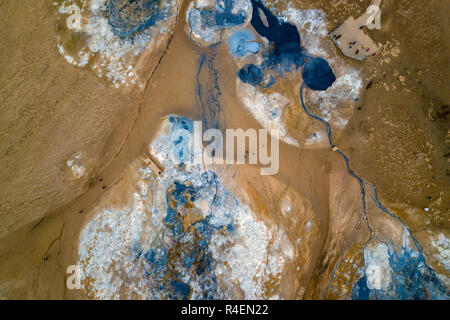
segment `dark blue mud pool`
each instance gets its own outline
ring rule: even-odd
[[[261,86],[265,80],[265,67],[261,66],[257,66],[253,64],[248,64],[243,67],[243,68],[239,70],[238,75],[241,80],[246,83],[248,83],[255,87],[257,86]],[[266,84],[266,87],[268,87],[275,82],[273,78],[271,78],[269,83]]]
[[[334,74],[327,61],[321,58],[317,57],[310,57],[303,66],[302,72],[302,76],[305,82],[310,89],[315,90],[322,91],[327,89],[336,79]]]
[[[107,4],[107,17],[114,34],[121,37],[130,37],[152,26],[158,21],[164,19],[165,15],[161,9],[163,1],[159,0],[109,0]]]
[[[254,86],[269,87],[274,83],[274,77],[271,73],[275,70],[279,73],[288,72],[303,66],[303,78],[307,86],[313,90],[325,90],[333,84],[336,78],[331,68],[326,60],[309,56],[301,46],[301,39],[297,27],[287,22],[281,21],[267,8],[258,0],[252,0],[253,10],[251,24],[258,34],[267,39],[273,48],[268,53],[264,55],[264,62],[258,66],[251,64],[246,65],[239,71],[238,75],[241,80]],[[261,15],[264,15],[267,24],[264,23]]]

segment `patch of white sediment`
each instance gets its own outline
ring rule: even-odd
[[[450,279],[449,275],[450,271],[450,239],[446,237],[442,232],[436,237],[434,237],[431,241],[432,248],[434,248],[436,252],[434,256],[444,268],[448,274],[437,273],[438,277],[445,283],[447,287],[450,285]]]
[[[281,204],[280,205],[282,214],[285,215],[291,212],[292,206],[292,202],[288,194],[281,200]]]
[[[79,251],[79,264],[82,268],[82,278],[96,299],[118,299],[138,297],[142,299],[158,298],[149,289],[152,285],[151,279],[144,277],[144,271],[139,263],[135,259],[135,254],[132,249],[134,244],[139,240],[143,229],[143,224],[146,218],[143,208],[146,204],[139,194],[135,193],[133,202],[130,207],[120,209],[112,208],[101,210],[88,224],[83,230],[80,236]],[[121,289],[125,289],[122,294]]]
[[[286,10],[280,13],[281,18],[287,22],[293,23],[297,28],[300,34],[302,47],[306,48],[309,54],[325,58],[328,58],[329,55],[326,42],[322,41],[328,36],[326,16],[325,11],[318,9],[310,9],[302,10],[294,8],[289,4]]]
[[[111,26],[108,21],[107,4],[107,0],[85,0],[81,1],[69,0],[55,2],[59,26],[57,37],[57,45],[59,53],[71,64],[83,68],[88,66],[101,78],[105,78],[117,87],[122,86],[139,85],[139,78],[135,70],[136,58],[145,50],[157,45],[162,35],[168,33],[178,9],[177,1],[165,2],[163,10],[168,13],[168,19],[162,20],[131,38],[122,38],[114,34]]]
[[[376,245],[368,247],[364,250],[365,266],[364,264],[365,272],[367,279],[367,287],[372,290],[382,290],[387,291],[391,282],[392,272],[389,261],[389,249],[386,245],[381,243],[377,243]]]
[[[313,133],[309,136],[309,137],[305,139],[305,144],[306,146],[310,146],[325,142],[327,138],[326,137],[326,133],[325,135],[324,131],[318,131]]]
[[[438,253],[434,256],[439,259],[439,260],[445,268],[446,270],[450,272],[450,239],[445,236],[445,235],[441,233],[437,238],[432,240],[431,243],[434,248],[437,249]]]
[[[186,13],[186,21],[190,38],[196,43],[203,46],[215,44],[222,40],[222,35],[225,29],[232,29],[236,27],[241,27],[247,23],[251,17],[251,12],[252,6],[250,0],[241,0],[237,1],[235,0],[231,2],[231,13],[235,15],[243,15],[246,21],[238,26],[222,25],[216,25],[214,19],[214,14],[224,12],[226,8],[225,2],[218,0],[195,0],[190,2],[189,6]],[[202,14],[202,10],[210,10],[214,13],[207,17]]]
[[[284,125],[283,112],[290,100],[279,93],[275,92],[268,94],[262,92],[257,88],[249,84],[243,82],[239,79],[237,80],[238,94],[239,98],[247,109],[260,124],[266,129],[275,129],[280,131],[280,139],[284,142],[292,145],[299,146],[298,141],[289,135],[288,134]]]
[[[320,112],[319,116],[330,123],[335,127],[342,130],[347,124],[352,113],[354,103],[358,98],[363,85],[358,71],[351,68],[346,68],[343,72],[339,70],[340,75],[337,75],[337,78],[333,85],[325,91],[311,91],[309,96],[310,100]],[[345,105],[347,105],[349,110],[345,113]]]
[[[222,236],[217,236],[212,239],[211,244],[211,250],[215,259],[220,262],[216,268],[216,275],[224,280],[226,287],[222,288],[228,297],[234,290],[234,284],[238,283],[245,299],[257,299],[272,298],[264,295],[264,289],[266,282],[270,279],[274,279],[281,280],[283,268],[287,261],[291,261],[294,257],[294,248],[283,229],[271,228],[267,227],[263,222],[255,220],[253,212],[246,206],[241,206],[235,211],[234,216],[236,218],[235,233],[232,238],[226,238]]]
[[[66,161],[67,166],[69,167],[74,177],[78,179],[85,175],[86,175],[86,170],[82,163],[82,154],[81,152],[77,152],[72,159]]]

